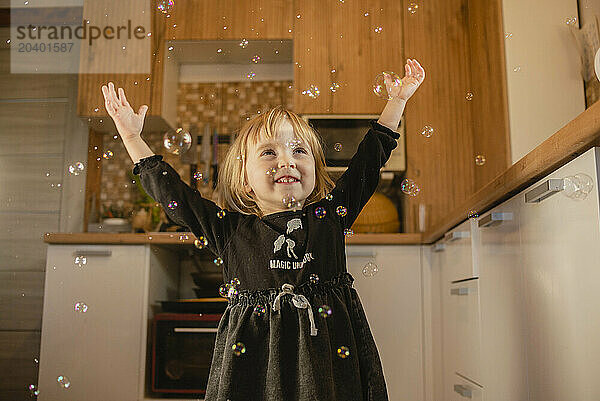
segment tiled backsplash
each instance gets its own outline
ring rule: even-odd
[[[228,135],[238,131],[247,118],[280,104],[292,109],[293,81],[270,81],[252,82],[245,82],[209,83],[182,83],[178,85],[177,127],[181,127],[189,132],[191,130],[201,134],[206,124],[217,129],[217,133]],[[113,135],[104,135],[104,151],[110,150],[114,153],[110,160],[103,160],[100,200],[103,207],[111,206],[122,208],[127,212],[132,211],[139,192],[126,172],[133,169],[132,162],[120,138]],[[190,166],[180,162],[180,157],[167,152],[163,146],[163,132],[143,133],[143,138],[154,153],[159,154],[179,173],[183,180],[189,184]],[[212,185],[198,185],[198,190],[207,198],[212,199]],[[220,144],[218,150],[218,160],[222,160],[229,144]],[[198,170],[202,168],[199,157]]]

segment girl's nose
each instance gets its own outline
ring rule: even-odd
[[[295,168],[296,166],[295,162],[291,161],[279,161],[278,166],[278,168],[286,168],[284,167],[291,168]]]

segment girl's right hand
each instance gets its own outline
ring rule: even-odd
[[[109,82],[107,86],[103,84],[102,89],[105,101],[105,107],[108,113],[113,120],[122,139],[132,139],[140,136],[143,126],[146,113],[148,109],[148,105],[142,105],[139,109],[137,115],[133,110],[127,100],[123,89],[119,87],[119,96],[115,91],[114,83]]]

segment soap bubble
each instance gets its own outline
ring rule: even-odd
[[[75,265],[77,265],[79,267],[83,267],[87,262],[87,260],[85,256],[80,255],[75,257]]]
[[[235,286],[239,286],[241,282],[240,282],[239,278],[235,277],[234,278],[230,280],[230,284],[234,285]]]
[[[313,284],[317,284],[319,281],[319,276],[316,274],[311,274],[309,277],[309,281]]]
[[[326,210],[322,207],[317,207],[315,210],[315,216],[320,219],[324,218],[326,214]]]
[[[194,246],[199,249],[203,249],[208,243],[207,239],[203,236],[199,236],[194,242]]]
[[[326,318],[332,315],[332,310],[330,306],[327,305],[323,305],[318,308],[318,313],[324,318]]]
[[[251,60],[252,62],[256,64],[256,63],[260,62],[261,58],[259,55],[254,55]]]
[[[427,125],[426,125],[422,128],[421,133],[421,135],[427,138],[431,137],[433,135],[434,131],[434,130],[431,126]]]
[[[226,298],[228,294],[229,290],[230,284],[226,283],[228,284],[222,284],[219,288],[219,295],[222,297]]]
[[[69,388],[71,384],[69,378],[66,376],[61,375],[57,377],[57,381],[62,388],[67,389]]]
[[[183,154],[189,150],[191,146],[192,142],[192,138],[190,134],[186,131],[181,128],[176,129],[178,130],[173,131],[171,130],[165,133],[163,139],[163,144],[166,150],[171,153],[177,155]]]
[[[256,74],[256,73],[252,71],[246,74],[246,78],[251,79],[255,78]]]
[[[569,26],[577,27],[577,17],[571,16],[573,17],[567,17],[565,21],[565,23],[568,27]]]
[[[31,396],[36,397],[39,395],[39,390],[38,390],[36,385],[32,384],[28,386],[29,391]]]
[[[344,217],[347,215],[347,208],[341,205],[336,208],[336,212],[339,216]]]
[[[376,26],[378,27],[374,28],[374,32],[377,33],[381,33],[383,28],[380,26]]]
[[[286,208],[290,208],[295,210],[301,208],[301,202],[297,201],[293,195],[287,194],[282,198],[282,202],[283,204]]]
[[[265,306],[259,304],[255,306],[253,312],[260,316],[266,312],[266,310]]]
[[[372,262],[369,262],[363,267],[362,272],[365,277],[373,277],[379,270],[377,264],[376,264]]]
[[[218,257],[214,259],[213,262],[215,265],[219,266],[223,264],[223,260],[219,257]]]
[[[318,87],[314,85],[310,85],[306,90],[302,91],[302,95],[306,95],[314,99],[315,98],[317,98],[320,94],[319,88]]]
[[[232,345],[232,350],[235,355],[238,356],[246,352],[246,348],[244,344],[241,342],[237,342],[237,343]]]
[[[401,191],[410,196],[417,196],[420,190],[419,186],[412,180],[407,178],[401,182]]]
[[[81,302],[77,302],[76,304],[75,302],[74,309],[75,311],[83,313],[87,312],[88,308],[88,307],[85,303]]]
[[[203,175],[202,173],[197,171],[198,172],[195,172],[193,176],[195,180],[201,180],[203,179]]]
[[[373,85],[373,90],[376,95],[387,100],[391,100],[393,97],[388,93],[388,88],[398,87],[402,85],[402,82],[399,76],[395,73],[391,71],[384,71],[376,76],[375,81]]]
[[[344,346],[340,346],[337,350],[337,356],[343,359],[347,358],[350,354],[348,347]]]
[[[76,176],[80,174],[80,172],[84,171],[85,168],[83,164],[84,163],[78,162],[74,164],[76,165],[70,165],[68,169],[71,174],[76,175]]]
[[[337,142],[336,142],[333,147],[335,151],[340,152],[342,150],[343,146],[341,143]]]
[[[217,213],[217,217],[221,219],[225,216],[226,212],[223,210],[219,210]]]
[[[467,101],[471,101],[473,98],[473,93],[471,92],[467,92],[465,96],[465,97]]]
[[[111,159],[113,156],[113,152],[111,150],[107,150],[107,151],[103,153],[103,158],[107,160]]]
[[[249,42],[244,37],[244,40],[243,38],[239,44],[240,47],[245,48],[246,48]]]
[[[575,200],[582,200],[586,198],[588,194],[592,191],[594,185],[592,177],[582,173],[580,173],[573,176],[569,176],[564,178],[563,183],[563,194],[568,197]]]
[[[417,3],[409,3],[407,9],[410,14],[415,14],[417,11],[419,7]]]
[[[277,169],[273,167],[274,168],[270,168],[266,171],[266,175],[268,175],[275,176],[275,175],[277,171]]]
[[[349,237],[353,235],[354,233],[352,229],[348,228],[347,228],[345,229],[344,229],[343,233],[345,237]]]
[[[174,0],[158,0],[157,5],[157,9],[163,13],[163,14],[167,14],[171,12],[173,8],[174,4]]]
[[[325,197],[326,200],[331,201],[333,199],[333,195],[330,193],[328,193]]]
[[[477,155],[475,158],[475,163],[477,166],[481,166],[485,164],[486,160],[485,156],[483,155]]]
[[[174,200],[173,200],[169,202],[167,206],[168,206],[169,209],[174,210],[178,205],[178,203]]]
[[[468,212],[468,214],[467,218],[472,219],[476,219],[479,215],[477,211],[473,210],[472,210]]]
[[[340,85],[338,83],[334,82],[333,82],[329,89],[330,89],[330,91],[334,93],[339,89]]]

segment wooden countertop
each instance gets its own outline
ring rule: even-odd
[[[448,215],[444,222],[424,233],[356,234],[346,239],[346,245],[404,245],[433,243],[444,235],[450,229],[468,218],[469,212],[473,210],[480,214],[509,198],[541,178],[594,146],[600,146],[600,101],[594,104],[525,156],[465,201]],[[137,244],[184,245],[193,246],[195,237],[192,233],[178,233],[161,232],[140,234],[128,233],[46,233],[43,240],[47,243],[56,244]]]

